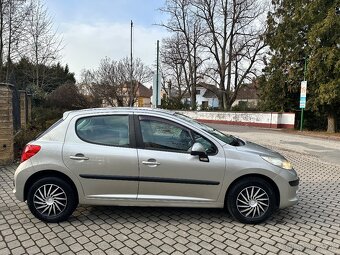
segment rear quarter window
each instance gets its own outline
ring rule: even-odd
[[[61,118],[52,125],[45,131],[39,134],[35,139],[36,140],[37,140],[44,136],[54,129],[61,124],[64,120],[65,119]]]

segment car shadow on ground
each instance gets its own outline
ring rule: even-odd
[[[222,223],[235,225],[242,224],[232,218],[226,208],[194,208],[172,207],[134,207],[112,206],[91,206],[83,205],[78,207],[74,214],[70,217],[68,221],[79,221],[85,223],[88,221],[91,222],[94,220],[101,220],[104,222],[113,224],[116,223],[125,224],[129,222],[133,224],[138,223],[143,223],[147,225],[154,223],[155,224],[187,224],[199,224],[204,223],[211,224],[215,222],[220,224]],[[275,223],[283,224],[288,221],[288,222],[294,218],[293,212],[289,208],[282,210],[277,210],[270,219],[265,222],[260,224],[277,224]]]

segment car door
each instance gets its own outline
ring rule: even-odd
[[[191,130],[173,121],[156,117],[139,115],[135,117],[136,122],[138,141],[138,148],[140,175],[140,179],[138,195],[138,200],[162,200],[178,202],[186,201],[199,202],[211,202],[217,200],[220,192],[225,172],[225,159],[223,150],[218,150],[216,145],[198,133]],[[196,139],[205,145],[207,149],[211,145],[211,151],[209,151],[209,162],[200,161],[198,157],[190,155],[190,149]]]
[[[81,182],[86,198],[95,199],[136,199],[138,187],[138,166],[137,151],[135,147],[134,132],[132,115],[126,114],[114,114],[116,115],[86,116],[75,117],[71,121],[65,139],[63,150],[63,159],[66,166],[77,175]]]

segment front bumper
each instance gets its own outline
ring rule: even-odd
[[[299,188],[299,181],[300,181],[295,170],[281,170],[280,172],[274,180],[278,187],[280,195],[280,201],[279,208],[285,208],[294,205],[298,202],[298,197],[297,193]]]

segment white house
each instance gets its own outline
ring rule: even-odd
[[[256,84],[252,83],[253,84],[248,84],[240,88],[237,95],[236,99],[233,103],[232,105],[233,107],[239,105],[244,104],[249,108],[253,108],[257,106],[259,101],[258,90]]]
[[[213,85],[208,84],[204,84],[204,86],[197,84],[196,89],[196,100],[198,108],[198,109],[217,108],[219,105],[219,101],[216,95],[212,92],[215,88],[216,91],[216,87]],[[182,98],[183,103],[190,103],[190,95],[188,94]]]

